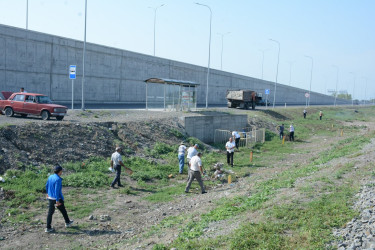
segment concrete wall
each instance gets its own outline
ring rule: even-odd
[[[221,129],[233,131],[233,130],[242,131],[242,128],[246,128],[248,123],[247,119],[247,115],[223,115],[221,116],[202,116],[186,117],[182,117],[182,122],[185,128],[185,130],[189,135],[197,138],[206,143],[214,142],[214,135],[215,129]]]
[[[60,102],[69,102],[71,98],[71,82],[68,78],[68,71],[69,65],[77,65],[77,77],[74,88],[75,96],[75,101],[80,101],[82,93],[82,64],[83,42],[13,27],[0,25],[0,90],[11,91],[18,91],[22,85],[26,91],[47,94],[54,100]],[[154,77],[193,81],[202,85],[198,88],[198,104],[204,104],[206,93],[206,68],[198,66],[156,57],[108,47],[87,43],[86,47],[85,68],[85,89],[84,94],[86,103],[118,102],[123,103],[145,103],[145,84],[143,80]],[[217,70],[211,70],[209,86],[209,104],[226,104],[225,94],[228,89],[250,89],[263,93],[265,88],[271,90],[270,100],[273,101],[274,83],[258,79]],[[305,104],[305,90],[278,84],[276,102],[278,104]],[[312,92],[310,104],[333,104],[335,98],[321,94]],[[338,103],[344,103],[346,100],[338,100]]]

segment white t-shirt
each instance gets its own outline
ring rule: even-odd
[[[294,126],[292,125],[290,125],[290,132],[294,132]]]
[[[232,134],[232,136],[236,138],[240,138],[241,137],[237,131],[233,131]]]
[[[200,166],[202,166],[202,163],[200,157],[196,155],[197,156],[193,156],[191,159],[190,164],[190,169],[193,171],[200,171]]]
[[[178,155],[184,155],[185,154],[186,146],[184,145],[180,145],[178,149]]]
[[[192,157],[197,155],[198,153],[198,151],[193,147],[189,147],[188,151],[187,152],[187,157],[188,159],[192,159]]]
[[[235,144],[235,142],[231,141],[233,142],[228,141],[225,146],[226,148],[230,148],[226,150],[229,152],[230,153],[234,152]]]
[[[111,157],[111,161],[113,161],[113,166],[115,167],[116,165],[120,165],[120,160],[122,163],[122,158],[121,154],[116,151],[116,152],[113,153]]]

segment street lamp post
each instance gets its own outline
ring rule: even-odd
[[[208,90],[209,80],[210,64],[210,60],[211,42],[211,36],[212,18],[212,13],[211,8],[207,5],[206,5],[199,3],[195,3],[195,4],[206,7],[209,9],[210,13],[210,23],[209,40],[209,45],[208,58],[207,75],[206,93],[206,110],[208,107]]]
[[[264,79],[263,75],[264,76],[263,74],[264,72],[263,68],[264,70],[264,55],[267,50],[268,52],[268,49],[265,50],[260,50],[258,51],[262,52],[262,75],[261,79],[263,80]]]
[[[87,15],[87,0],[85,0],[85,19],[84,32],[84,36],[83,53],[82,70],[83,70],[82,77],[82,100],[81,109],[84,110],[85,110],[84,99],[84,91],[85,73],[85,60],[86,42],[86,33]]]
[[[28,9],[29,3],[28,5],[28,0],[26,0],[26,30],[28,30]]]
[[[353,86],[352,101],[352,106],[354,106],[354,95],[355,89],[356,75],[354,72],[349,72],[349,74],[353,74],[354,78]]]
[[[155,42],[156,38],[155,40],[156,36],[156,15],[157,9],[165,5],[166,4],[163,4],[157,7],[147,7],[150,8],[154,10],[154,47],[153,56],[155,56]]]
[[[275,108],[276,94],[276,88],[278,76],[279,61],[280,51],[280,44],[277,40],[271,39],[269,39],[269,40],[274,42],[278,44],[278,57],[277,66],[276,77],[274,89],[274,93],[273,108]]]
[[[310,60],[311,58],[311,69],[310,80],[309,95],[308,102],[308,106],[310,106],[311,92],[312,77],[313,67],[313,58],[310,56],[305,55],[305,57],[309,58]]]
[[[289,74],[290,72],[289,82],[289,86],[291,86],[292,72],[292,67],[294,63],[294,61],[288,61],[288,62],[290,66],[290,70]]]
[[[337,69],[336,80],[335,96],[334,102],[334,106],[336,106],[336,102],[338,93],[338,84],[339,70],[338,66],[334,65],[331,66],[334,67]]]
[[[224,33],[218,33],[218,35],[221,35],[222,46],[221,51],[221,68],[220,68],[222,71],[223,54],[223,40],[224,36],[231,33],[232,32],[228,32]]]

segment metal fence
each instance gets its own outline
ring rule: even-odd
[[[241,136],[239,146],[242,147],[250,147],[259,142],[264,144],[265,140],[265,130],[264,128],[258,129],[245,128],[244,132],[238,132]],[[232,132],[228,130],[224,130],[216,129],[214,135],[214,144],[218,143],[224,144],[228,141],[229,137],[232,137]]]

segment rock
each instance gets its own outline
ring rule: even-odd
[[[94,216],[92,215],[91,215],[87,218],[90,220],[94,220]]]

